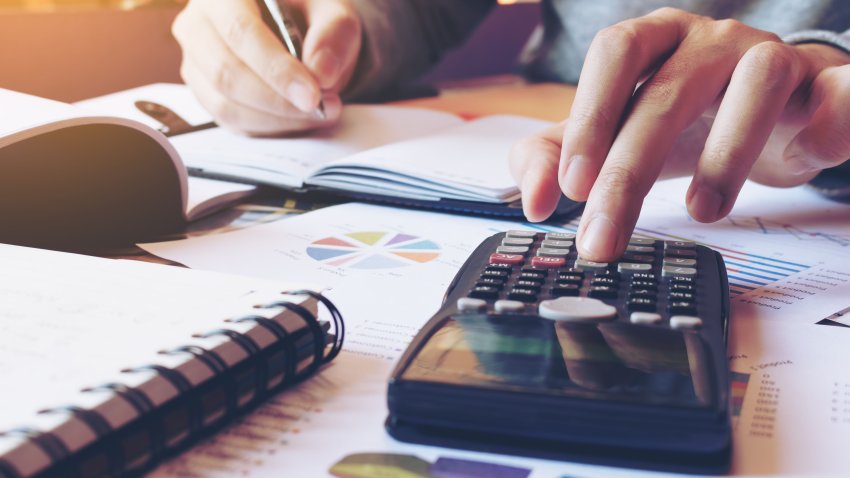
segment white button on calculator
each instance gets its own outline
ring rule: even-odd
[[[457,304],[457,308],[459,311],[466,312],[478,311],[486,309],[487,302],[481,299],[465,297],[458,299]]]
[[[548,319],[561,321],[590,322],[604,321],[616,318],[617,314],[616,308],[597,299],[586,297],[562,297],[555,299],[545,300],[539,303],[538,312],[541,317]]]
[[[522,312],[525,308],[525,303],[520,301],[512,300],[497,300],[494,305],[494,309],[496,313],[501,313]]]

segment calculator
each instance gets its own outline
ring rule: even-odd
[[[691,242],[632,237],[623,256],[614,263],[598,263],[577,256],[574,233],[509,231],[488,238],[476,248],[448,288],[442,307],[413,340],[389,378],[387,430],[401,441],[582,462],[680,472],[723,473],[729,469],[731,453],[730,389],[726,346],[729,312],[729,293],[723,258],[715,250]]]

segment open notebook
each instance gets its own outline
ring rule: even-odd
[[[208,128],[170,137],[172,143],[192,175],[230,179],[303,191],[320,190],[362,199],[423,207],[521,218],[521,210],[517,207],[520,193],[509,171],[508,158],[512,145],[521,139],[548,126],[549,122],[520,116],[489,116],[467,121],[451,113],[416,108],[375,105],[347,105],[337,126],[294,137],[276,138],[252,138],[233,133],[223,128]],[[185,85],[155,84],[77,103],[90,110],[120,115],[157,125],[138,110],[137,102],[155,102],[194,125],[210,120],[198,112],[203,111]],[[578,204],[566,201],[558,211],[561,216],[578,212]]]
[[[252,194],[257,187],[250,185],[188,177],[177,153],[162,133],[141,122],[7,90],[0,89],[0,234],[0,242],[15,243],[42,247],[77,249],[79,245],[124,244],[144,238],[156,238],[158,234],[176,231],[186,223]]]
[[[297,286],[146,263],[110,260],[0,244],[0,371],[0,477],[57,476],[101,477],[142,470],[218,428],[234,416],[259,404],[273,392],[307,377],[339,353],[344,327],[336,309],[319,294],[285,295],[281,292],[300,290]],[[315,319],[319,303],[328,306],[331,324]]]

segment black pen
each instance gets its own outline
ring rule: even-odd
[[[303,37],[300,29],[290,15],[284,13],[280,7],[277,0],[255,0],[260,10],[261,16],[264,22],[284,45],[292,56],[299,61],[302,60],[302,55]],[[321,99],[317,109],[317,113],[321,119],[325,119],[326,117],[323,101]]]

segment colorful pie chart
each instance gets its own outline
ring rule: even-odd
[[[306,249],[307,254],[315,260],[327,265],[356,269],[392,269],[430,262],[440,257],[441,247],[433,241],[414,235],[398,232],[376,231],[361,231],[323,238],[312,242]]]

